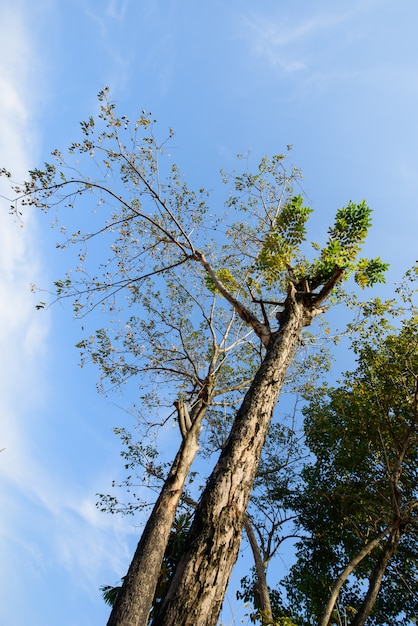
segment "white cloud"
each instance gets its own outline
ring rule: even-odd
[[[349,8],[324,4],[321,8],[314,7],[303,10],[278,10],[275,15],[266,15],[265,11],[253,11],[247,14],[241,13],[240,27],[245,34],[251,53],[256,57],[266,60],[270,65],[288,73],[297,72],[311,68],[314,61],[313,49],[317,55],[321,50],[321,40],[329,34],[336,33],[341,34],[342,24],[351,24],[353,19],[374,6],[376,0],[369,0],[368,4],[363,2],[351,4]],[[352,40],[356,35],[352,29],[346,34]],[[361,19],[355,27],[361,29]]]
[[[1,205],[0,220],[0,292],[2,296],[2,305],[0,309],[0,339],[2,347],[2,359],[0,365],[0,380],[2,402],[5,413],[0,443],[2,447],[6,446],[8,458],[7,468],[23,436],[19,429],[19,415],[15,414],[29,405],[32,391],[39,398],[40,368],[48,326],[48,316],[36,315],[33,298],[30,292],[30,283],[35,281],[41,270],[41,258],[37,249],[38,235],[36,221],[30,211],[26,212],[23,223],[14,220],[7,210],[10,204],[6,198],[13,196],[8,180],[3,178],[0,182]],[[0,30],[0,58],[8,60],[3,66],[0,87],[2,98],[0,102],[0,165],[12,170],[17,179],[21,179],[27,170],[34,152],[33,136],[31,131],[30,90],[30,80],[25,78],[30,74],[32,54],[29,35],[25,28],[23,17],[16,11],[4,10]]]
[[[0,319],[0,340],[2,348],[2,358],[0,362],[0,392],[2,411],[0,435],[0,448],[5,448],[0,457],[0,467],[2,475],[2,517],[0,531],[1,550],[3,555],[4,571],[13,578],[16,551],[21,545],[28,558],[29,573],[31,562],[43,563],[39,556],[39,548],[23,534],[19,534],[22,522],[28,515],[21,500],[23,485],[30,485],[30,473],[32,469],[30,443],[27,439],[28,429],[25,423],[31,413],[36,421],[36,412],[42,400],[42,362],[48,328],[48,316],[36,315],[29,285],[36,280],[41,268],[41,260],[36,248],[37,233],[36,222],[30,212],[25,213],[23,228],[8,212],[12,191],[8,180],[3,178],[0,182],[0,292],[1,296]],[[18,180],[24,176],[33,154],[33,142],[31,138],[30,83],[29,76],[33,60],[29,34],[23,18],[15,5],[14,9],[3,8],[0,29],[0,58],[4,60],[0,80],[0,165],[10,169]]]
[[[118,20],[123,20],[125,17],[127,9],[127,2],[122,0],[109,0],[106,10],[106,14],[111,18]]]
[[[127,531],[132,529],[132,520],[122,520],[96,512],[94,504],[94,490],[88,483],[78,485],[56,471],[48,457],[48,443],[41,439],[47,430],[43,415],[51,388],[46,376],[50,314],[35,310],[36,300],[30,290],[30,283],[45,284],[47,272],[42,254],[37,216],[27,207],[21,223],[8,214],[8,210],[13,193],[8,179],[0,177],[0,341],[2,348],[0,367],[1,422],[0,431],[0,458],[2,515],[0,521],[0,550],[2,554],[2,571],[0,585],[9,596],[10,605],[18,603],[35,581],[44,578],[43,587],[55,584],[51,579],[51,571],[67,572],[77,587],[97,597],[99,584],[112,581],[103,580],[103,571],[121,571],[129,560],[126,541]],[[0,77],[0,165],[12,171],[14,180],[22,180],[38,158],[34,129],[37,113],[34,103],[39,102],[42,85],[38,83],[34,91],[34,75],[39,78],[36,46],[32,44],[27,14],[16,5],[13,9],[3,8],[0,26],[0,57],[3,61]],[[41,606],[32,608],[42,613]]]

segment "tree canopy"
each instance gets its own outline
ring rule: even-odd
[[[317,390],[304,410],[306,442],[316,461],[305,466],[302,477],[304,482],[297,499],[298,527],[304,534],[298,545],[298,559],[287,582],[287,589],[295,610],[306,624],[339,624],[343,616],[351,625],[368,624],[381,625],[410,624],[418,613],[417,581],[417,485],[418,351],[417,312],[408,295],[409,311],[400,310],[403,289],[398,289],[399,303],[372,301],[366,307],[364,324],[355,339],[353,347],[357,358],[357,368],[352,372],[347,372],[337,387],[323,386]],[[390,324],[391,312],[395,323]],[[413,269],[407,278],[413,278]]]
[[[154,619],[154,624],[216,624],[232,566],[236,560],[248,503],[277,400],[299,347],[302,334],[314,318],[340,297],[339,285],[351,275],[361,288],[383,281],[387,264],[379,260],[358,257],[371,225],[371,210],[363,200],[338,209],[324,243],[309,242],[307,223],[311,211],[301,193],[295,192],[301,172],[287,164],[284,154],[263,158],[253,174],[243,158],[241,171],[221,175],[228,189],[224,215],[210,207],[210,196],[203,187],[192,191],[168,153],[173,131],[159,141],[152,115],[144,112],[132,123],[126,116],[119,117],[106,89],[99,94],[100,113],[81,124],[82,137],[65,152],[54,150],[54,162],[32,170],[28,181],[14,185],[16,196],[11,208],[18,215],[20,204],[30,204],[52,215],[60,234],[58,248],[77,252],[77,264],[55,283],[55,299],[70,299],[77,316],[84,316],[99,306],[109,322],[80,341],[83,358],[99,364],[104,380],[114,386],[135,378],[142,388],[139,411],[147,426],[160,423],[170,415],[177,420],[181,437],[179,448],[149,520],[109,620],[109,625],[146,623],[176,509],[193,459],[198,449],[202,426],[207,424],[213,437],[224,428],[219,444],[220,454],[198,503],[188,535],[169,586]],[[151,456],[147,447],[141,461]],[[155,545],[163,546],[157,555]]]

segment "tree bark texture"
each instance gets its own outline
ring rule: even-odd
[[[206,411],[207,402],[200,409],[195,416],[191,427],[183,441],[143,532],[126,576],[110,615],[107,626],[147,626],[150,612],[166,547],[174,519],[177,506],[182,493],[187,476],[198,449],[198,443],[202,420]]]
[[[312,314],[311,308],[296,299],[294,293],[289,293],[280,330],[272,335],[265,357],[238,411],[227,442],[208,481],[196,511],[186,544],[167,593],[153,622],[153,626],[215,626],[233,566],[237,558],[246,510],[254,479],[274,408],[303,327],[311,322]]]
[[[362,604],[359,610],[351,623],[351,626],[364,626],[366,620],[372,611],[381,586],[382,580],[389,561],[398,547],[401,534],[398,526],[390,535],[377,561],[373,572],[369,580],[369,587]]]

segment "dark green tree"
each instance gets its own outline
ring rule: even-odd
[[[379,625],[410,624],[418,613],[418,571],[417,567],[418,495],[418,313],[409,301],[409,311],[404,311],[400,327],[389,324],[390,310],[398,316],[403,312],[393,302],[385,303],[376,300],[365,307],[365,321],[354,344],[358,364],[354,372],[346,374],[337,388],[323,387],[316,392],[305,409],[306,441],[316,460],[302,471],[305,485],[299,496],[298,526],[306,535],[299,543],[298,559],[286,586],[296,612],[303,606],[302,622],[308,624],[341,624],[341,614],[353,626],[361,626],[365,623]]]

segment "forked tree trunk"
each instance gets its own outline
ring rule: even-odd
[[[389,561],[398,547],[400,536],[400,531],[398,526],[390,535],[378,559],[373,572],[369,580],[369,587],[365,597],[361,606],[351,623],[351,626],[364,626],[366,620],[372,611],[381,586],[382,580]]]
[[[196,511],[188,537],[170,586],[158,612],[153,621],[153,626],[215,626],[233,566],[237,558],[246,510],[258,464],[273,412],[287,370],[292,360],[302,327],[309,324],[312,316],[310,308],[292,296],[288,296],[280,330],[272,335],[264,360],[253,381],[236,416],[229,438],[208,481]]]
[[[165,551],[174,519],[177,506],[182,493],[187,476],[198,449],[198,443],[202,420],[206,411],[208,399],[198,405],[200,406],[192,417],[192,425],[183,441],[143,532],[126,576],[110,615],[107,626],[147,626],[149,618],[149,614],[153,601]]]

